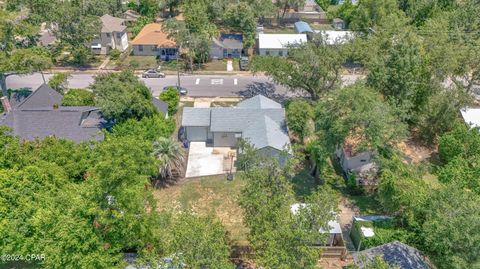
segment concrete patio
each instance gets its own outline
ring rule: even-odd
[[[232,172],[235,171],[234,163],[236,159],[236,150],[229,147],[207,147],[205,142],[191,142],[189,147],[188,160],[186,174],[186,178],[213,175],[224,174],[233,169]]]

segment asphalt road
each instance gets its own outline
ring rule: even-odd
[[[270,78],[265,76],[241,75],[184,75],[180,77],[181,86],[188,89],[188,96],[199,97],[214,97],[219,96],[223,97],[234,96],[248,96],[264,92],[275,94],[284,95],[286,91],[285,87],[274,84]],[[20,76],[11,76],[7,78],[7,87],[14,89],[27,87],[35,90],[43,81],[42,76],[37,73],[32,75]],[[177,76],[168,74],[166,78],[152,78],[148,79],[140,78],[152,91],[154,96],[157,96],[165,86],[172,86],[177,84]],[[94,80],[94,75],[90,74],[73,74],[69,80],[69,88],[87,88]],[[352,75],[348,76],[344,76],[343,79],[347,85],[356,80],[359,76]],[[53,75],[49,74],[44,74],[47,81]]]

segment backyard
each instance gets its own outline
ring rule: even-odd
[[[234,244],[239,245],[244,245],[248,244],[247,239],[248,230],[243,223],[242,219],[243,215],[242,210],[237,202],[237,198],[240,194],[241,190],[245,183],[237,173],[233,181],[227,181],[225,175],[194,178],[180,182],[176,185],[154,191],[159,210],[170,210],[174,211],[191,210],[195,213],[203,215],[212,215],[221,220]]]

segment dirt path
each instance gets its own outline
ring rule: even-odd
[[[347,250],[350,251],[354,251],[355,249],[352,241],[351,241],[349,233],[351,229],[352,225],[352,220],[353,216],[357,216],[361,213],[360,212],[359,208],[352,203],[352,202],[345,198],[342,198],[341,202],[339,204],[339,208],[341,211],[339,215],[339,219],[342,230],[343,235],[343,239],[345,240]]]

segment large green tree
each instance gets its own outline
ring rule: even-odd
[[[307,206],[298,210],[297,214],[293,214],[290,208],[294,202],[293,192],[287,171],[279,168],[276,163],[265,160],[262,164],[253,166],[242,175],[247,182],[240,197],[240,203],[244,211],[244,220],[250,230],[248,238],[255,252],[257,264],[270,268],[314,268],[317,262],[319,253],[318,249],[309,247],[312,243],[325,242],[326,234],[318,232],[320,228],[326,230],[329,222],[333,217],[337,203],[333,193],[327,189],[323,189],[306,199]]]
[[[457,187],[455,184],[451,184],[434,194],[425,207],[425,217],[426,221],[423,225],[423,229],[425,240],[427,246],[426,251],[431,254],[430,256],[439,268],[477,268],[480,261],[480,234],[478,231],[480,228],[480,197],[476,194]]]
[[[342,64],[345,62],[346,58],[342,45],[338,44],[334,45],[328,44],[320,35],[316,35],[313,41],[300,45],[292,45],[289,49],[288,57],[259,56],[255,57],[252,63],[252,71],[263,71],[268,75],[272,77],[275,82],[287,87],[292,91],[306,93],[314,100],[319,99],[322,94],[335,89],[341,85],[341,74]]]
[[[141,119],[146,116],[151,116],[158,113],[152,103],[152,96],[148,87],[135,76],[132,72],[125,71],[120,73],[115,73],[97,76],[92,87],[95,98],[96,105],[102,108],[102,112],[105,117],[118,121],[122,121],[131,118]]]
[[[375,150],[379,148],[385,147],[402,137],[405,133],[405,128],[395,115],[394,111],[387,103],[382,100],[382,96],[370,88],[360,83],[334,91],[321,100],[317,105],[316,120],[316,128],[320,140],[323,141],[327,149],[332,153],[339,146],[341,146],[347,139],[355,141],[356,145],[354,145],[356,150]]]

